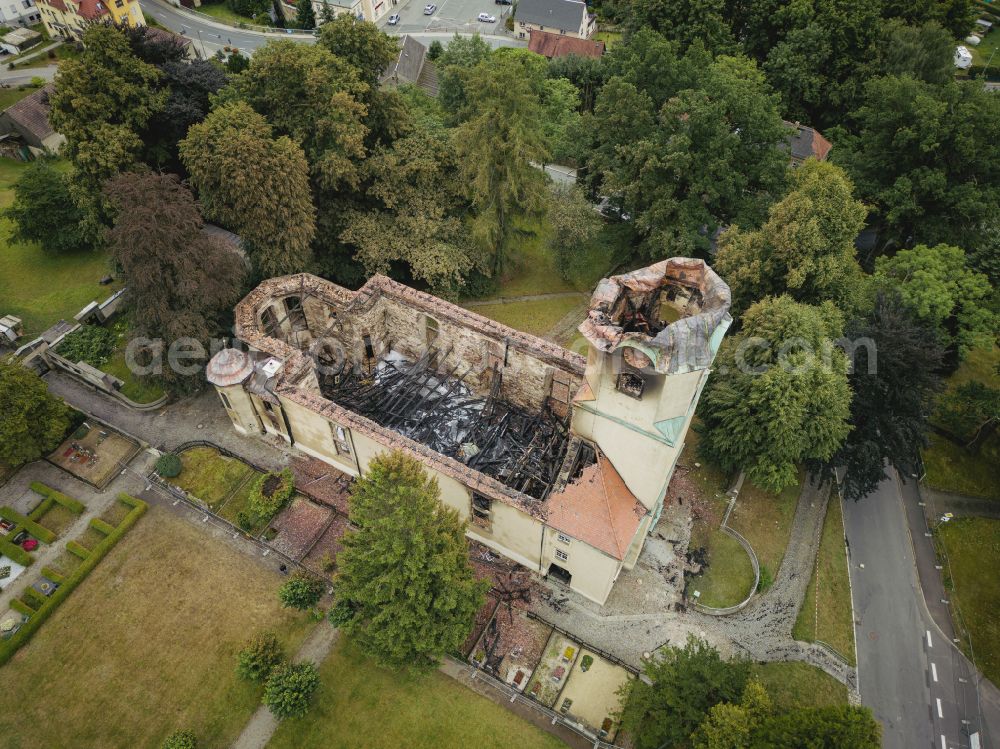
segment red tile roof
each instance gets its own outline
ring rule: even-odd
[[[551,494],[547,501],[549,512],[547,521],[549,525],[610,555],[616,559],[623,560],[647,510],[628,489],[620,475],[606,457],[598,453],[597,462],[586,468],[579,478],[569,483],[563,491]]]
[[[102,0],[79,0],[78,7],[78,13],[83,17],[89,20],[94,20],[99,19],[109,14],[109,10]]]
[[[603,55],[605,48],[604,42],[576,38],[558,34],[531,30],[530,34],[529,49],[548,58],[576,55],[587,57],[599,58]]]

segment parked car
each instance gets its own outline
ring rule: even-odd
[[[487,13],[480,13],[478,16],[478,21],[485,23],[496,23],[496,17]]]
[[[394,26],[398,24],[400,20],[400,14],[391,14],[387,22],[389,26]]]
[[[513,1],[514,0],[494,0],[495,4],[498,5],[512,5]]]
[[[425,15],[431,15],[437,10],[437,6],[434,4],[428,4],[424,6],[423,13]]]

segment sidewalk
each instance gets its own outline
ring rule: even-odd
[[[930,531],[930,521],[944,511],[935,501],[936,494],[929,497],[925,506],[921,506],[923,495],[914,478],[900,475],[899,483],[907,518],[921,590],[927,609],[941,633],[951,642],[955,642],[956,635],[952,619],[948,593],[944,587],[941,571],[937,569],[937,557]],[[973,664],[962,654],[962,665],[968,679],[978,681],[979,710],[986,728],[985,746],[1000,746],[997,742],[1000,737],[1000,689],[980,674]]]

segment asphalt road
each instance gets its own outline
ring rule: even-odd
[[[903,497],[895,473],[861,502],[844,502],[844,519],[849,551],[850,573],[855,612],[859,687],[862,702],[871,708],[882,726],[885,749],[962,749],[973,746],[974,733],[984,747],[974,676],[965,658],[935,624],[928,610],[920,586]]]
[[[189,37],[203,57],[210,57],[225,46],[234,46],[248,54],[271,40],[289,38],[305,43],[313,43],[316,39],[308,33],[264,33],[238,29],[174,6],[162,0],[140,0],[144,15],[154,19],[166,28]],[[408,33],[423,44],[428,46],[434,39],[446,43],[456,33],[470,34],[478,31],[493,46],[526,46],[525,42],[508,37],[490,34],[491,29],[500,24],[476,24],[474,18],[484,10],[499,15],[491,9],[510,6],[487,6],[487,0],[442,0],[435,15],[431,17],[422,16],[422,0],[410,0],[399,5],[395,10],[408,21],[396,27],[381,26],[386,32],[394,34]],[[467,19],[473,23],[462,22],[447,9],[450,2],[458,8],[463,4],[476,11]]]

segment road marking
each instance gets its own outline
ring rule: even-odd
[[[940,738],[941,738],[941,745],[942,749],[948,749],[945,735],[942,734]]]
[[[929,648],[932,647],[932,641],[931,634],[930,630],[926,630],[926,634],[927,644]]]
[[[942,703],[940,698],[936,698],[936,702],[937,710],[939,718],[943,718],[943,716]]]
[[[931,666],[933,680],[934,682],[938,682],[938,677],[936,669],[936,666],[932,661]]]

